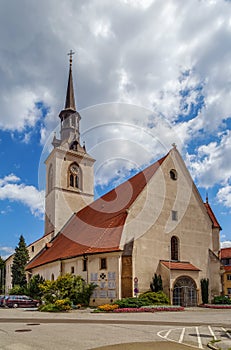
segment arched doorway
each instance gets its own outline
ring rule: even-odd
[[[187,276],[182,276],[177,279],[174,285],[173,294],[173,305],[180,305],[185,307],[196,306],[197,306],[197,291],[196,284],[193,279]]]

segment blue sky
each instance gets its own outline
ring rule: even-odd
[[[92,1],[65,0],[58,2],[51,0],[10,2],[1,0],[0,27],[0,147],[0,218],[1,226],[0,255],[5,257],[13,251],[22,233],[28,244],[43,235],[44,156],[49,150],[50,140],[59,123],[58,115],[64,104],[68,72],[68,50],[73,49],[76,53],[73,58],[73,72],[77,105],[82,117],[81,124],[82,139],[86,142],[87,151],[97,160],[95,166],[96,197],[168,152],[173,142],[177,144],[204,200],[207,192],[210,203],[222,227],[221,239],[223,246],[231,246],[230,214],[231,210],[231,51],[231,2],[223,0],[184,0],[121,0],[114,2],[91,0]]]

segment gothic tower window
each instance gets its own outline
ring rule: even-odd
[[[50,165],[48,173],[48,193],[52,190],[53,186],[53,169],[52,165]]]
[[[177,237],[176,236],[172,236],[171,239],[171,260],[179,260],[179,241]]]
[[[75,188],[80,188],[80,170],[78,165],[76,164],[78,163],[74,163],[70,165],[69,170],[69,186]]]

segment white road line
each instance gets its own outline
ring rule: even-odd
[[[181,343],[182,343],[184,336],[185,332],[185,328],[182,328],[182,331],[178,342]]]
[[[171,333],[172,329],[170,329],[170,331],[169,329],[163,338],[167,338],[170,333]]]
[[[208,326],[208,328],[210,332],[214,339],[215,340],[217,340],[217,336],[216,338],[215,334],[212,329],[211,326]]]
[[[198,342],[198,346],[200,349],[204,349],[203,348],[200,335],[198,327],[195,327],[197,335]]]
[[[229,332],[228,333],[226,329],[222,327],[222,329],[230,339],[231,337],[231,336]]]

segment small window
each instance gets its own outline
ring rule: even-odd
[[[83,271],[87,271],[87,259],[86,256],[83,260]]]
[[[107,267],[107,263],[106,258],[101,258],[100,261],[100,269],[106,269]]]
[[[227,280],[231,280],[231,274],[227,274]]]
[[[176,236],[172,236],[171,239],[171,260],[178,261],[179,259],[179,241],[177,237]]]
[[[51,277],[51,281],[54,281],[54,274],[52,273]]]
[[[177,221],[178,219],[178,212],[174,210],[172,210],[172,219],[173,221]]]
[[[32,252],[34,252],[34,246],[32,246],[31,249]]]
[[[173,180],[177,180],[177,173],[175,169],[171,169],[169,175],[170,173],[170,178]]]
[[[71,273],[74,274],[74,270],[75,270],[73,265],[71,268]]]
[[[229,296],[231,293],[231,288],[229,288],[227,289]]]

